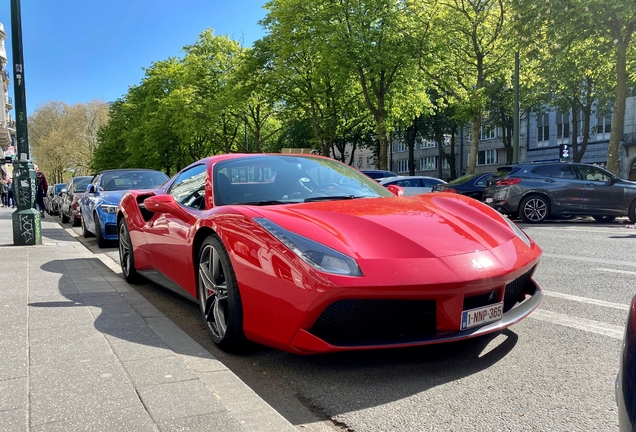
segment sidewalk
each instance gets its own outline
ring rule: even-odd
[[[11,216],[13,209],[0,208],[0,431],[221,431],[265,431],[280,432],[297,430],[230,371],[126,283],[116,265],[108,258],[101,260],[47,215],[41,224],[43,244],[39,246],[13,246]]]

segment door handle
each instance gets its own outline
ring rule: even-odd
[[[544,181],[546,182],[553,183],[556,181],[552,179],[545,179]]]
[[[592,187],[597,185],[593,183],[589,183],[585,185],[588,186],[592,186]]]

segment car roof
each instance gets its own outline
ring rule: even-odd
[[[394,176],[392,177],[386,177],[381,179],[377,179],[382,183],[385,182],[398,180],[413,179],[428,179],[437,180],[445,183],[444,180],[439,179],[439,178],[428,176]]]

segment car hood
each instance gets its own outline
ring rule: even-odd
[[[129,191],[125,190],[121,191],[108,191],[99,193],[99,199],[102,204],[118,205],[123,195]]]
[[[459,195],[426,194],[412,197],[377,198],[309,203],[264,207],[255,210],[258,214],[285,228],[355,257],[364,259],[444,257],[492,249],[512,239],[516,235],[499,213],[478,201]]]

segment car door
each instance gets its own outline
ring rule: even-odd
[[[211,194],[207,190],[208,180],[206,164],[200,164],[183,171],[172,183],[166,191],[166,194],[172,195],[177,203],[183,208],[190,217],[177,216],[172,214],[162,213],[155,214],[146,225],[145,232],[149,253],[151,254],[154,268],[178,286],[188,291],[191,295],[196,296],[195,292],[188,289],[194,287],[194,265],[192,259],[191,228],[202,215],[206,207],[207,197]]]
[[[100,189],[99,183],[102,176],[97,174],[92,180],[89,187],[93,186],[91,194],[87,191],[82,198],[81,203],[81,212],[84,223],[89,231],[96,233],[96,229],[100,229],[95,227],[94,212],[99,199]]]
[[[618,215],[625,214],[626,209],[622,208],[624,199],[624,189],[620,184],[616,184],[615,176],[599,167],[588,165],[578,165],[577,167],[580,177],[584,183],[586,199],[586,204],[585,208],[587,213],[593,215]]]
[[[578,177],[578,173],[571,164],[549,164],[536,167],[532,172],[540,183],[545,192],[550,196],[552,205],[552,213],[559,214],[579,214],[584,212],[586,198],[584,182]]]

